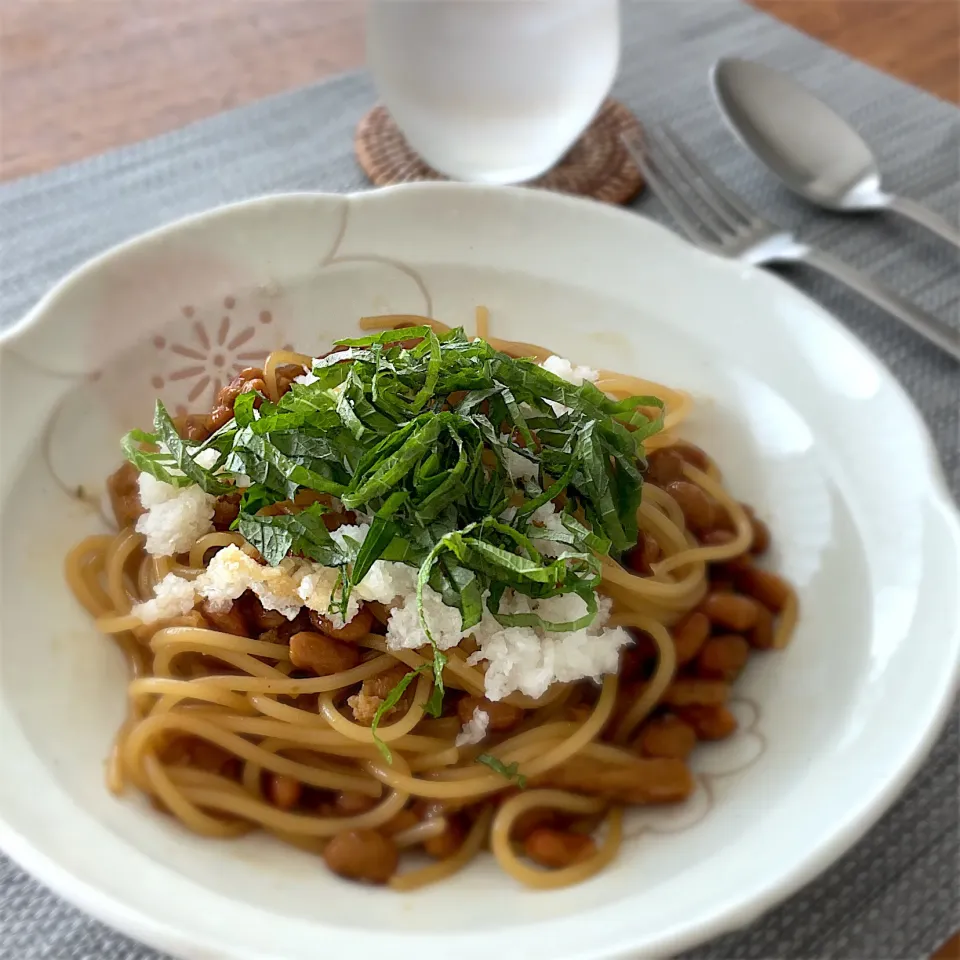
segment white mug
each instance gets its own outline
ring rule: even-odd
[[[453,179],[491,183],[518,183],[540,176],[560,159],[592,120],[612,85],[620,59],[619,0],[367,0],[367,60],[383,102],[411,145],[430,166]]]

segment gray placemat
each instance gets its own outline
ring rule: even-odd
[[[813,242],[878,275],[931,310],[958,323],[960,275],[956,253],[912,226],[882,216],[855,220],[814,213],[780,189],[725,131],[708,94],[707,69],[720,55],[745,54],[789,71],[856,123],[876,147],[891,189],[905,192],[955,221],[960,195],[960,110],[839,54],[757,12],[729,0],[627,0],[624,10],[624,59],[616,93],[645,120],[669,119],[727,181],[748,199]],[[61,274],[110,245],[178,216],[260,193],[300,189],[357,190],[368,186],[351,153],[353,127],[375,98],[369,79],[359,72],[282,95],[195,124],[160,138],[0,187],[0,326],[16,321]],[[698,960],[753,958],[819,958],[896,960],[926,957],[960,925],[958,809],[960,740],[956,715],[925,766],[896,806],[860,844],[806,890],[745,931],[722,938],[687,955]],[[868,342],[909,391],[930,425],[954,495],[960,497],[960,376],[957,366],[876,310],[828,281],[797,271],[796,280]],[[114,933],[61,902],[0,855],[0,960],[158,960],[158,954]],[[661,206],[647,197],[637,207],[658,219],[665,219]]]

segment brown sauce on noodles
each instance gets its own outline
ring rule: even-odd
[[[229,530],[239,499],[226,497],[216,507],[215,532],[202,537],[187,555],[165,558],[150,557],[132,526],[140,510],[133,471],[123,466],[109,484],[121,532],[90,537],[70,551],[66,577],[81,604],[116,641],[130,663],[129,715],[116,740],[108,772],[111,790],[136,789],[190,830],[212,837],[234,837],[258,828],[324,859],[341,876],[409,890],[445,879],[488,848],[506,873],[530,887],[551,888],[577,883],[603,869],[618,853],[624,807],[684,802],[696,786],[687,763],[692,750],[735,733],[737,721],[727,706],[732,688],[751,656],[786,645],[796,619],[797,601],[791,586],[758,563],[770,547],[769,530],[725,489],[717,467],[706,453],[677,439],[675,429],[691,409],[688,395],[638,378],[604,371],[596,386],[616,398],[652,393],[666,403],[665,429],[650,439],[638,544],[620,564],[605,556],[601,589],[615,603],[611,625],[630,628],[636,642],[621,653],[619,671],[602,682],[556,683],[537,701],[515,692],[496,704],[485,700],[483,668],[467,664],[470,640],[450,652],[444,675],[448,693],[441,718],[423,713],[432,682],[421,674],[383,718],[377,734],[393,755],[389,764],[375,744],[369,721],[399,677],[427,662],[426,651],[388,650],[384,634],[389,610],[372,603],[341,630],[305,608],[292,622],[245,594],[227,612],[199,608],[174,620],[145,625],[129,614],[133,605],[151,598],[154,584],[172,570],[195,577],[220,547],[244,541]],[[254,388],[276,401],[311,363],[310,357],[279,350],[261,369],[246,370],[222,391],[212,412],[183,418],[177,425],[184,437],[199,440],[230,418],[238,394]],[[505,354],[545,359],[550,352],[538,346],[490,338],[486,311],[480,310],[476,332]],[[488,708],[487,736],[478,745],[455,746],[463,722],[484,705]],[[363,329],[424,325],[447,329],[432,319],[400,316],[365,319]],[[475,761],[492,752],[513,778]],[[296,511],[317,497],[305,494],[278,509]],[[353,519],[332,515],[329,526]]]

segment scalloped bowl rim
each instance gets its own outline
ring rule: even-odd
[[[709,261],[716,270],[722,263],[639,213],[585,200],[521,188],[489,187],[449,183],[409,184],[343,195],[309,191],[265,195],[193,214],[128,239],[84,262],[55,284],[21,320],[0,334],[0,350],[14,345],[24,333],[56,320],[50,311],[72,286],[107,264],[116,262],[147,241],[174,237],[185,228],[254,207],[328,198],[354,205],[378,203],[381,197],[395,194],[485,192],[499,196],[512,195],[512,202],[566,206],[579,209],[586,216],[614,221],[633,220],[638,235],[646,232],[671,253],[687,258],[694,267]],[[916,731],[913,750],[885,782],[874,784],[857,809],[807,853],[806,858],[778,875],[759,896],[746,897],[696,923],[667,931],[648,947],[658,955],[675,953],[748,924],[801,888],[846,852],[887,810],[923,762],[948,717],[960,674],[960,635],[955,631],[951,641],[952,662],[948,679],[924,729]],[[88,880],[76,877],[7,824],[0,809],[0,847],[52,890],[102,921],[161,950],[180,952],[185,956],[234,957],[249,960],[254,953],[224,953],[221,944],[205,942],[195,933],[186,934],[104,891]],[[955,545],[960,546],[960,518],[947,487],[940,462],[924,422],[905,391],[874,354],[842,324],[818,304],[782,280],[756,268],[726,261],[722,267],[804,307],[812,322],[829,326],[874,366],[885,386],[892,387],[900,403],[909,411],[927,453],[924,474],[926,500],[940,515]],[[578,960],[609,960],[636,956],[637,943],[620,940],[575,953]],[[397,934],[397,946],[405,945],[404,958],[425,947],[442,945],[444,934]],[[538,924],[511,931],[535,938]]]

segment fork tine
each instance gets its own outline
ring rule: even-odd
[[[662,124],[662,133],[675,153],[681,160],[693,176],[698,177],[715,195],[714,204],[718,205],[722,202],[735,215],[743,220],[748,225],[757,219],[757,215],[700,160],[695,156],[690,148],[668,124]]]
[[[702,228],[707,226],[700,215],[666,173],[662,172],[647,145],[638,135],[621,134],[621,139],[628,152],[640,169],[647,181],[682,231],[692,242],[701,247],[715,247],[719,236],[714,230],[712,237],[706,236]]]
[[[659,131],[657,145],[664,158],[664,164],[672,169],[674,178],[681,183],[696,201],[702,218],[716,224],[721,235],[726,238],[739,234],[745,225],[738,214],[730,212],[701,176],[701,171],[689,151],[686,156],[679,151],[676,144],[671,138],[667,128],[663,126]]]
[[[708,189],[701,184],[693,170],[674,151],[662,131],[658,137],[656,129],[647,131],[645,142],[648,155],[655,158],[664,178],[670,182],[675,192],[681,195],[701,226],[715,234],[721,244],[738,234],[742,226],[739,220],[734,220],[717,206]]]

